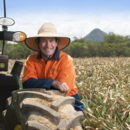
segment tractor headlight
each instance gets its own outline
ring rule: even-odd
[[[26,34],[22,32],[17,32],[13,34],[13,41],[16,42],[21,42],[25,40],[26,38]]]
[[[15,21],[13,19],[5,17],[0,17],[0,25],[6,26],[10,26],[14,25]]]

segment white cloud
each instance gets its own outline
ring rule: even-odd
[[[130,33],[130,19],[129,12],[122,12],[124,13],[117,12],[119,13],[105,14],[96,15],[92,14],[83,14],[79,15],[73,14],[47,14],[42,17],[41,14],[36,14],[38,13],[33,14],[29,14],[24,16],[25,17],[20,17],[16,15],[14,15],[15,17],[13,18],[15,21],[16,22],[14,26],[9,27],[9,30],[12,31],[22,31],[26,33],[28,37],[36,35],[38,30],[42,25],[43,23],[48,22],[52,22],[55,26],[57,29],[59,35],[67,36],[71,38],[72,40],[74,36],[75,36],[79,38],[86,36],[89,33],[95,28],[99,28],[105,32],[107,33],[112,32],[113,32],[120,35],[129,35]]]

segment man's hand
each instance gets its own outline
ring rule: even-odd
[[[55,80],[52,84],[53,87],[58,89],[63,92],[67,93],[69,90],[69,88],[67,84],[66,83]]]

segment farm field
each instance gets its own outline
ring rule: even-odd
[[[80,96],[81,100],[83,103],[85,108],[84,113],[84,118],[82,122],[84,129],[95,130],[130,130],[130,58],[123,58],[125,57],[117,58],[100,58],[96,57],[98,58],[74,58],[74,62],[76,75],[76,79],[75,83],[79,91]],[[10,73],[11,70],[15,61],[16,60],[9,60],[8,72],[6,73]],[[20,79],[22,78],[23,71],[23,69],[21,74]],[[26,61],[24,60],[18,60],[24,62]]]

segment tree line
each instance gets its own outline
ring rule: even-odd
[[[21,42],[14,44],[11,43],[6,41],[5,44],[4,55],[8,55],[9,57],[9,59],[25,59],[31,54],[37,53],[36,52],[30,49],[26,46],[24,42]],[[2,47],[3,45],[1,40],[0,43],[0,49],[2,53]]]
[[[125,36],[117,35],[113,33],[109,33],[108,35],[104,36],[104,42],[98,42],[86,41],[82,38],[78,39],[79,38],[74,37],[74,39],[68,47],[64,49],[64,53],[65,52],[72,56],[73,57],[129,57],[130,55],[130,38],[129,36]]]
[[[130,38],[129,36],[125,36],[117,35],[113,33],[109,33],[108,35],[104,36],[104,42],[98,42],[86,41],[82,38],[80,38],[74,37],[74,39],[70,44],[69,46],[62,50],[73,57],[129,57],[130,55]],[[8,55],[10,59],[25,59],[31,54],[37,53],[36,52],[30,49],[26,46],[24,42],[20,43],[13,44],[9,42],[5,42],[5,48],[4,55]],[[0,41],[0,49],[2,52],[2,41]]]

